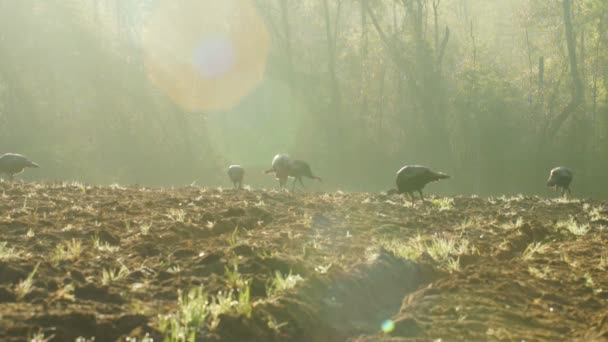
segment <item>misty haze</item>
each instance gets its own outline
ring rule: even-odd
[[[0,341],[404,341],[567,340],[598,341],[608,339],[608,249],[608,2],[599,0],[0,0]]]

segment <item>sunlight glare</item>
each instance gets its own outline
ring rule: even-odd
[[[263,79],[269,44],[269,35],[264,24],[251,0],[197,1],[177,1],[162,0],[156,4],[145,25],[142,37],[146,70],[150,81],[167,94],[170,98],[184,109],[192,111],[207,111],[226,110],[235,106]]]

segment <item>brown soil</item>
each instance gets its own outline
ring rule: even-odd
[[[297,341],[456,340],[608,340],[608,250],[608,204],[595,201],[558,201],[528,197],[484,199],[456,197],[452,207],[442,211],[438,203],[413,204],[395,195],[338,193],[281,193],[274,191],[240,191],[197,188],[163,189],[82,186],[77,184],[0,184],[0,239],[13,253],[0,253],[0,341],[20,341],[39,332],[60,342],[95,337],[95,341],[111,341],[148,334],[159,342],[158,316],[176,311],[179,288],[184,291],[201,285],[211,295],[228,289],[225,269],[238,259],[238,271],[250,280],[252,311],[251,318],[223,315],[216,329],[201,328],[197,340]],[[461,270],[451,272],[426,253],[411,262],[381,247],[381,241],[407,241],[418,236],[425,242],[433,237],[468,240],[475,249],[455,258]],[[275,272],[299,274],[304,280],[293,289],[269,299],[265,286]],[[57,247],[74,240],[83,244],[79,257],[59,259]],[[572,218],[580,224],[589,224],[589,231],[578,237],[556,223]],[[103,270],[127,268],[126,276],[102,285]],[[21,295],[17,287],[39,263],[30,292]],[[528,259],[522,257],[527,246],[540,241],[545,249]],[[393,320],[395,329],[385,334],[379,329],[384,320]],[[270,329],[269,319],[286,324],[279,329]],[[113,248],[101,250],[94,245],[94,239]]]

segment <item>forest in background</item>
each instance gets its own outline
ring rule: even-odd
[[[608,193],[608,3],[601,0],[333,0],[256,0],[255,5],[272,39],[263,81],[235,107],[227,111],[193,112],[180,107],[150,82],[143,63],[141,32],[147,15],[161,0],[20,0],[0,0],[0,152],[23,152],[44,167],[22,176],[27,179],[65,179],[105,184],[114,182],[159,185],[228,185],[224,170],[228,163],[242,163],[249,171],[245,182],[257,186],[272,186],[272,178],[261,174],[276,153],[286,152],[297,158],[308,160],[324,181],[323,190],[378,191],[393,186],[395,171],[404,164],[424,164],[453,175],[451,180],[433,185],[431,192],[453,194],[549,193],[544,186],[550,167],[563,164],[575,170],[573,189],[576,196],[606,197]]]

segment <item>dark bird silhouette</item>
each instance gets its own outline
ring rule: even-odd
[[[315,179],[322,183],[321,178],[313,174],[310,166],[307,162],[300,160],[292,160],[289,165],[289,176],[294,177],[294,181],[292,186],[292,190],[296,189],[295,188],[296,181],[299,181],[302,186],[304,186],[302,179],[302,177],[306,177],[311,179]]]
[[[11,182],[14,175],[23,172],[25,168],[38,168],[39,165],[31,161],[26,157],[22,155],[18,154],[11,153],[7,153],[0,156],[0,174],[7,174]]]
[[[550,171],[550,175],[548,180],[546,184],[548,188],[549,187],[553,187],[557,190],[561,188],[562,192],[561,195],[565,196],[566,192],[571,195],[571,191],[569,186],[573,179],[573,174],[571,170],[565,167],[555,167]]]
[[[288,155],[284,154],[276,154],[272,161],[272,167],[264,172],[267,174],[274,173],[277,180],[279,180],[280,189],[284,190],[290,171],[290,159]]]
[[[401,168],[397,173],[396,184],[398,189],[392,189],[388,191],[388,194],[392,194],[396,193],[400,194],[404,193],[408,193],[411,199],[415,200],[413,193],[418,192],[422,201],[424,201],[422,190],[428,183],[443,179],[450,178],[450,176],[446,174],[432,171],[427,167],[419,165],[408,165]]]
[[[241,189],[243,180],[244,179],[245,171],[243,167],[239,165],[230,165],[227,172],[230,179],[233,183],[234,187],[237,189]]]

